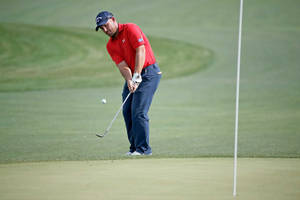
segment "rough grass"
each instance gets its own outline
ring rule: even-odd
[[[88,29],[47,27],[19,24],[0,24],[0,52],[1,56],[0,65],[0,91],[20,91],[71,88],[88,88],[114,86],[123,83],[115,64],[110,59],[105,47],[108,39],[103,33],[96,33],[92,30]],[[159,63],[164,74],[164,79],[177,77],[191,74],[205,68],[212,59],[212,54],[210,50],[197,46],[182,42],[164,38],[150,37],[150,40]]]

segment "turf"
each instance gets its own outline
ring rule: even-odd
[[[200,199],[223,200],[235,199],[252,200],[252,199],[263,200],[269,199],[276,200],[297,200],[300,196],[299,188],[300,180],[300,159],[239,159],[238,194],[236,198],[232,198],[232,159],[228,158],[198,158],[194,159],[143,159],[106,161],[64,162],[27,163],[17,164],[6,164],[0,165],[0,199],[22,199],[26,200],[45,199],[75,199],[129,199],[136,200],[140,199],[177,200],[187,199],[192,200]]]
[[[141,0],[122,1],[70,0],[25,0],[1,0],[0,5],[0,182],[0,199],[174,199],[232,199],[232,182],[233,162],[232,158],[233,152],[237,37],[239,0],[191,0],[187,2],[178,0],[151,1]],[[300,17],[298,0],[244,0],[244,14],[240,98],[239,157],[264,157],[260,158],[238,158],[238,199],[286,199],[293,200],[299,199],[300,115],[300,56]],[[163,72],[163,78],[154,99],[150,114],[151,133],[150,138],[154,156],[131,159],[123,155],[128,149],[123,120],[119,117],[106,137],[100,141],[94,134],[105,129],[120,105],[122,85],[120,76],[104,49],[105,37],[94,32],[94,17],[101,10],[111,10],[122,23],[133,22],[139,25],[149,37]],[[103,97],[109,101],[106,105],[100,104]]]
[[[103,1],[100,6],[97,1],[89,1],[85,3],[78,1],[13,1],[1,1],[0,14],[1,24],[16,31],[5,34],[16,35],[20,38],[31,38],[25,49],[40,39],[39,30],[55,40],[51,43],[43,45],[61,48],[60,52],[66,52],[66,56],[50,51],[65,68],[71,67],[68,63],[78,63],[78,67],[71,70],[84,70],[79,67],[90,62],[95,63],[97,58],[94,52],[103,52],[103,45],[95,46],[94,39],[88,31],[94,31],[94,18],[100,7],[114,12],[121,22],[133,22],[139,24],[146,33],[160,44],[160,39],[170,41],[175,49],[178,44],[191,45],[186,49],[195,47],[208,49],[213,52],[213,60],[207,68],[186,76],[163,79],[156,95],[150,112],[151,134],[150,138],[155,157],[161,158],[172,157],[201,157],[205,156],[228,157],[233,155],[237,33],[238,15],[238,1],[192,1],[188,4],[178,1],[132,1],[125,5],[120,1]],[[294,0],[282,1],[257,1],[245,2],[241,79],[239,141],[239,156],[248,157],[300,157],[300,152],[300,115],[299,50],[299,1]],[[104,131],[120,104],[120,95],[123,84],[113,87],[102,87],[107,83],[100,80],[91,88],[87,88],[91,82],[78,81],[75,88],[61,82],[62,90],[44,90],[45,85],[52,85],[50,77],[45,83],[35,82],[29,87],[44,87],[38,91],[19,92],[1,84],[5,92],[0,92],[0,163],[11,162],[53,160],[122,159],[128,147],[123,121],[120,117],[105,140],[99,142],[94,135],[98,131]],[[28,61],[24,66],[45,66],[35,64],[36,59],[26,56],[15,62]],[[20,31],[27,27],[27,36],[22,36],[12,25],[20,25]],[[52,59],[36,60],[48,66],[52,71]],[[122,83],[118,73],[112,63],[109,69],[116,70],[111,74]],[[56,41],[56,33],[72,46],[62,45],[62,41]],[[21,54],[16,47],[11,56],[14,60]],[[109,102],[103,106],[100,101],[104,96]],[[29,88],[22,80],[18,86]],[[11,72],[12,78],[17,78],[17,73]],[[91,72],[91,77],[95,74],[96,66]],[[182,62],[190,62],[187,56]],[[168,77],[167,69],[162,76]],[[193,59],[192,63],[202,62]],[[94,53],[89,54],[92,47]],[[8,59],[0,59],[5,63]],[[162,51],[164,57],[167,51]],[[22,70],[24,65],[18,65]]]
[[[119,72],[110,59],[105,47],[108,40],[104,33],[97,33],[89,29],[47,27],[34,25],[14,24],[6,24],[4,23],[0,25],[0,51],[1,57],[0,66],[0,91],[22,91],[73,88],[86,88],[107,87],[119,85],[123,82],[119,76]],[[164,78],[169,78],[187,75],[194,73],[206,67],[212,59],[212,52],[208,50],[195,45],[163,38],[151,37],[149,39],[157,56],[157,60],[160,64],[161,70],[166,72]]]

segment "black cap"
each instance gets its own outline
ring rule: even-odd
[[[107,11],[103,11],[99,13],[96,18],[96,31],[98,31],[99,27],[107,23],[108,20],[113,17],[113,14]]]

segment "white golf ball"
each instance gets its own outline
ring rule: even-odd
[[[105,102],[107,102],[105,98],[103,100],[102,98],[102,103],[105,104],[107,103]]]

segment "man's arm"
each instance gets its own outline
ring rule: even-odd
[[[136,48],[135,63],[135,68],[134,73],[132,77],[132,81],[133,81],[135,87],[133,92],[134,92],[142,81],[142,77],[141,74],[145,61],[145,47],[146,46],[142,45]]]
[[[145,46],[143,45],[140,46],[136,48],[135,64],[135,69],[134,73],[136,73],[141,74],[145,61]]]
[[[121,61],[123,62],[120,62],[117,66],[120,72],[124,79],[128,82],[128,80],[131,80],[132,79],[132,75],[131,71],[129,67],[125,61]]]
[[[133,76],[129,67],[125,61],[121,61],[117,66],[118,67],[120,72],[126,81],[129,89],[132,94],[137,89],[138,85],[139,84],[134,84],[134,82],[132,80]],[[136,48],[135,64],[135,67],[134,74],[136,74],[136,72],[141,79],[141,74],[145,61],[145,47],[146,46],[142,45]]]
[[[132,79],[132,75],[131,71],[129,67],[125,61],[121,61],[123,62],[120,62],[117,66],[121,74],[126,81],[128,86],[128,88],[131,93],[135,92],[136,88],[137,88],[133,82]]]

